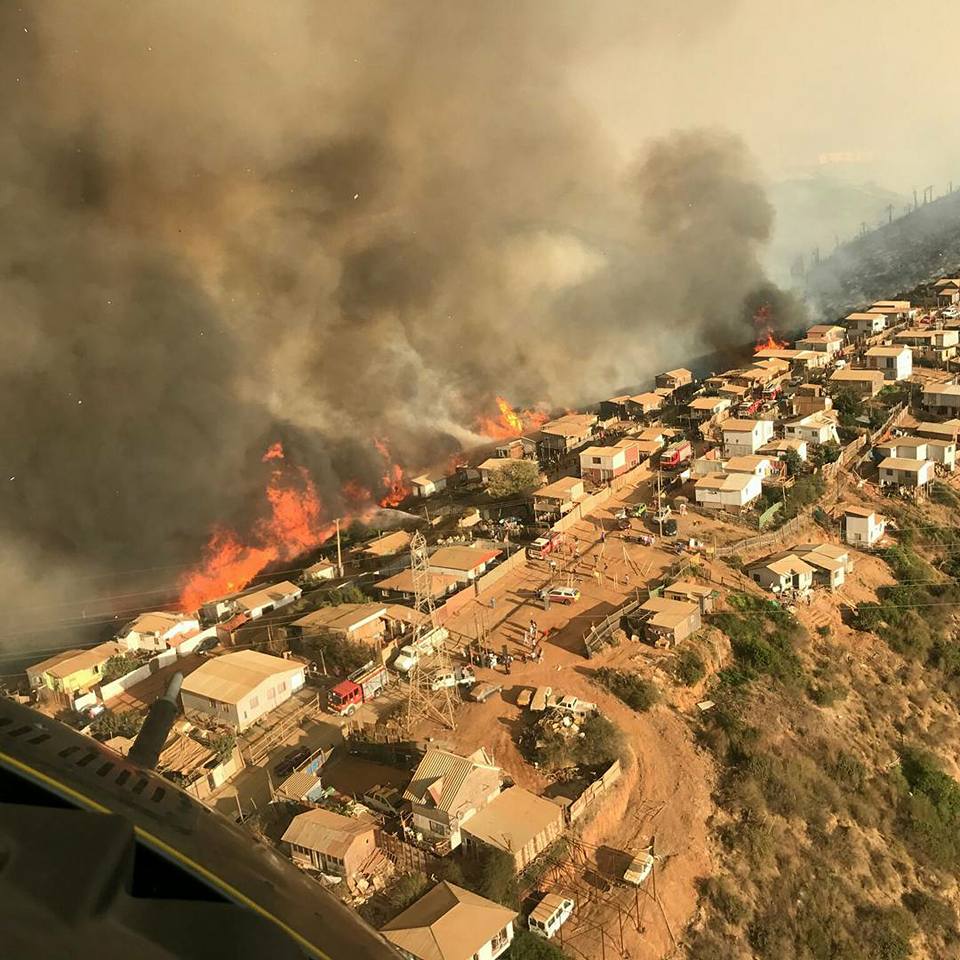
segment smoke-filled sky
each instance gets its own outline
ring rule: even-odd
[[[518,404],[577,405],[718,345],[752,337],[748,309],[766,283],[763,265],[776,218],[764,182],[796,174],[830,151],[873,152],[872,178],[931,177],[945,169],[944,138],[954,136],[931,98],[948,58],[905,46],[901,17],[862,3],[836,3],[820,13],[752,0],[715,2],[526,0],[490,3],[170,0],[125,4],[116,0],[52,1],[0,10],[0,483],[0,586],[30,600],[76,575],[188,563],[215,522],[241,523],[265,483],[258,455],[275,438],[311,470],[332,507],[342,480],[357,477],[374,486],[383,465],[371,441],[382,436],[409,467],[423,467],[473,438],[473,425],[499,392]],[[803,313],[777,296],[784,327]],[[918,30],[928,36],[934,22],[911,8]]]

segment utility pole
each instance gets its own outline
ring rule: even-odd
[[[344,571],[342,560],[340,528],[340,518],[336,518],[337,560],[338,577],[343,579]]]
[[[917,192],[916,188],[913,188],[913,208],[915,211],[918,207]]]
[[[893,204],[889,204],[886,209],[888,213],[888,224],[892,222]]]

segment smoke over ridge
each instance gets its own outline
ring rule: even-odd
[[[387,437],[400,462],[422,467],[473,439],[476,419],[500,392],[516,403],[577,405],[711,347],[752,336],[746,305],[765,280],[758,260],[774,216],[743,146],[721,130],[682,131],[656,141],[627,169],[568,87],[568,73],[583,56],[601,56],[606,42],[636,34],[637,52],[675,30],[705,30],[726,4],[684,15],[665,4],[609,4],[599,12],[568,2],[460,4],[289,2],[280,5],[167,2],[127,5],[91,0],[0,11],[0,367],[3,583],[21,585],[67,568],[97,571],[189,562],[215,524],[245,517],[265,485],[260,453],[279,438],[335,508],[342,481],[353,477],[374,488],[383,468],[371,438]]]

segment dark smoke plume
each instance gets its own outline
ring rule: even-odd
[[[579,404],[720,344],[752,338],[744,303],[764,279],[757,257],[771,230],[772,213],[739,142],[720,132],[680,133],[655,144],[625,173],[594,121],[568,92],[568,74],[582,58],[602,56],[606,40],[636,34],[638,49],[684,23],[668,4],[619,5],[587,15],[582,4],[543,1],[473,5],[425,3],[147,3],[52,2],[0,12],[0,381],[2,473],[0,576],[25,604],[67,583],[80,597],[95,594],[97,582],[72,577],[144,567],[146,583],[163,580],[157,570],[194,560],[213,522],[239,522],[264,487],[259,453],[278,437],[310,469],[334,508],[342,480],[353,477],[375,487],[382,465],[371,438],[388,437],[400,462],[420,468],[473,439],[476,418],[499,392],[517,403]]]

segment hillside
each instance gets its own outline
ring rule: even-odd
[[[956,191],[840,247],[809,272],[806,279],[806,295],[825,314],[842,315],[862,304],[883,297],[894,297],[936,277],[951,274],[960,262],[960,191]]]

